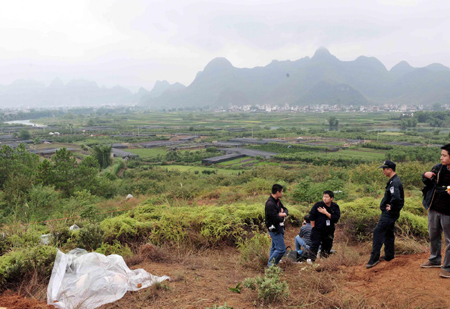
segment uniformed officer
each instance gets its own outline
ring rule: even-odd
[[[404,193],[403,186],[400,179],[396,173],[396,164],[390,160],[386,160],[382,166],[384,175],[390,178],[387,183],[384,196],[380,204],[380,208],[382,213],[379,221],[373,232],[373,247],[370,259],[365,268],[370,268],[376,265],[380,262],[380,254],[381,248],[384,242],[385,256],[381,257],[382,260],[389,261],[394,259],[395,250],[394,245],[395,237],[394,233],[395,223],[399,217],[400,211],[404,205]]]

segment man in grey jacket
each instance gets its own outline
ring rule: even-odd
[[[384,242],[385,255],[381,259],[387,261],[394,259],[395,251],[394,242],[395,244],[395,223],[399,217],[400,211],[404,205],[404,192],[401,180],[396,173],[396,164],[390,160],[386,160],[382,166],[384,175],[390,178],[385,189],[385,194],[380,204],[380,208],[382,212],[378,223],[373,232],[373,247],[370,259],[365,268],[371,268],[380,262],[380,254],[381,248]]]

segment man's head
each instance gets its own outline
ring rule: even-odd
[[[305,215],[303,219],[304,219],[303,224],[310,223],[310,216],[309,215]]]
[[[441,147],[441,154],[440,159],[442,164],[448,166],[446,165],[450,165],[450,144],[447,144]]]
[[[393,162],[389,160],[385,160],[387,161],[384,161],[383,165],[378,168],[383,168],[383,173],[388,177],[392,177],[395,173],[396,168],[396,164]]]
[[[281,198],[283,195],[283,186],[282,186],[278,184],[274,184],[272,188],[272,196],[277,199]]]
[[[329,190],[327,190],[323,192],[323,201],[327,206],[331,205],[331,201],[332,202],[334,198],[334,194],[333,191]]]

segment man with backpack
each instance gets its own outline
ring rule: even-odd
[[[450,278],[450,190],[450,143],[441,147],[441,154],[440,159],[441,163],[434,166],[430,172],[426,172],[422,175],[422,179],[425,185],[423,205],[428,211],[428,225],[430,241],[430,256],[429,260],[421,265],[422,268],[441,268],[440,277],[445,278]],[[442,258],[441,254],[442,232],[444,232],[445,242],[446,247],[444,260],[441,267]]]

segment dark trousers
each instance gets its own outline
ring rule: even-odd
[[[311,243],[310,250],[312,255],[310,259],[314,260],[316,259],[319,247],[321,247],[321,256],[326,257],[329,255],[333,244],[335,228],[321,228],[313,227],[311,235]]]
[[[394,233],[395,229],[395,223],[398,217],[394,217],[390,216],[387,212],[383,212],[380,217],[379,221],[373,232],[373,247],[371,255],[370,261],[374,262],[379,260],[381,248],[384,243],[385,258],[389,259],[394,258],[395,252],[395,245],[394,247],[395,237]]]

